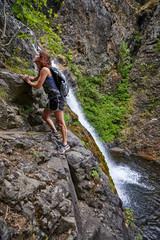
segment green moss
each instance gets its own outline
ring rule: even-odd
[[[141,38],[139,31],[137,29],[134,36],[134,40],[135,46],[139,49],[141,45],[142,36]]]
[[[29,62],[28,62],[24,59],[22,59],[18,56],[13,55],[13,56],[8,59],[5,60],[5,64],[8,69],[13,72],[15,72],[19,74],[33,75],[33,71],[30,69],[30,65]]]
[[[143,73],[144,72],[145,73],[149,73],[150,75],[153,74],[157,73],[159,70],[156,65],[157,64],[150,64],[150,65],[144,62],[143,61],[140,65],[139,70]],[[146,77],[148,76],[143,76]]]
[[[132,227],[134,222],[135,222],[136,219],[133,218],[133,213],[131,209],[127,208],[126,209],[124,213],[125,218],[126,222],[127,225]]]
[[[71,122],[71,118],[72,119],[70,115],[66,113],[64,113],[64,119],[67,126],[69,126]]]
[[[157,38],[157,42],[155,47],[154,50],[155,51],[160,51],[160,38]]]
[[[6,90],[3,86],[0,86],[0,100],[3,100],[1,99],[6,100],[7,100],[9,96]]]
[[[92,174],[91,174],[94,179],[97,180],[98,180],[99,176],[98,172],[96,170],[92,170]]]
[[[38,134],[35,132],[28,132],[28,136],[34,136]]]
[[[20,114],[24,115],[28,117],[28,115],[30,112],[32,108],[32,107],[33,106],[29,105],[25,104],[27,105],[22,105],[24,106],[19,108]]]
[[[141,234],[140,234],[134,239],[137,240],[143,240],[143,238]]]

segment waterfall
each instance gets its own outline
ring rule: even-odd
[[[135,171],[131,170],[128,166],[123,165],[117,165],[113,162],[111,157],[107,150],[104,146],[102,142],[100,140],[98,135],[95,130],[89,123],[83,112],[81,105],[80,105],[75,96],[72,89],[70,89],[69,94],[67,98],[67,103],[72,111],[78,116],[80,122],[90,133],[94,139],[96,143],[103,155],[104,156],[109,168],[110,174],[113,180],[116,187],[118,193],[124,204],[125,205],[129,205],[130,203],[129,196],[127,196],[127,192],[122,187],[123,183],[125,182],[133,184],[142,185],[142,183],[140,183],[141,175],[141,174]]]

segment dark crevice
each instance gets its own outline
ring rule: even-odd
[[[70,172],[68,172],[65,174],[69,177],[68,186],[71,194],[73,206],[74,208],[74,214],[76,222],[78,232],[78,236],[80,240],[85,240],[83,231],[82,226],[82,222],[79,210],[78,201],[77,195],[74,183],[73,176],[71,173],[70,166],[69,167]],[[65,161],[67,160],[62,160]]]

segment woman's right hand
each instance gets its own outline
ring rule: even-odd
[[[26,81],[28,83],[30,81],[30,77],[26,75],[23,77],[24,81]]]

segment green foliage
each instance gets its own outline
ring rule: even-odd
[[[156,67],[156,64],[152,64],[150,65],[144,62],[143,61],[140,65],[139,71],[140,70],[142,72],[144,72],[150,74],[154,74],[158,71],[160,70]]]
[[[47,48],[48,48],[51,54],[58,53],[65,53],[64,47],[62,46],[62,42],[58,34],[61,33],[60,24],[57,28],[57,33],[53,32],[52,27],[53,20],[52,15],[52,9],[48,10],[50,18],[48,20],[46,16],[42,11],[44,6],[45,8],[46,6],[47,0],[20,0],[16,0],[11,6],[12,11],[14,14],[14,16],[25,24],[29,26],[34,32],[36,32],[38,40]],[[19,33],[19,37],[27,37],[25,33]]]
[[[14,50],[14,52],[11,57],[5,60],[6,67],[10,70],[19,74],[22,74],[33,75],[33,71],[30,68],[30,63],[24,59],[23,60],[20,56],[20,49],[18,48]]]
[[[119,51],[119,55],[118,70],[121,74],[122,78],[128,79],[129,78],[128,74],[129,75],[130,70],[132,66],[131,62],[130,51],[128,48],[127,43],[126,43],[123,41],[122,40],[121,46]]]
[[[141,234],[140,234],[134,239],[137,240],[143,240],[143,238]]]
[[[72,122],[72,118],[71,115],[70,115],[66,113],[64,113],[64,119],[67,126]]]
[[[147,110],[152,111],[154,107],[154,104],[156,101],[158,102],[157,99],[158,101],[157,97],[154,97],[150,99],[149,109]],[[156,105],[157,105],[159,104],[155,104]]]
[[[100,175],[102,175],[102,169],[101,164],[98,164],[99,170]]]
[[[156,48],[155,46],[154,51],[160,51],[160,38],[157,38]]]
[[[38,134],[35,132],[28,132],[28,136],[34,136]]]
[[[111,183],[110,182],[107,186],[112,190],[116,189],[115,188],[113,184]]]
[[[40,152],[38,151],[34,151],[33,154],[36,160],[37,159],[38,159],[40,155]]]
[[[24,107],[19,108],[21,114],[28,116],[28,115],[32,108],[32,106],[25,104],[27,105],[22,106]]]
[[[72,124],[72,125],[77,126],[79,125],[80,127],[80,122],[78,121],[74,121]]]
[[[123,101],[126,102],[129,95],[124,92],[126,91],[123,91],[123,86],[119,85],[118,94],[113,94],[107,95],[103,95],[99,93],[98,89],[96,89],[97,85],[95,83],[97,79],[98,78],[93,78],[88,76],[83,79],[83,80],[84,81],[79,84],[79,99],[80,99],[87,117],[98,132],[103,140],[107,142],[113,141],[114,137],[119,133],[122,128],[121,121],[123,120],[123,116],[126,111],[126,107],[123,106]],[[119,99],[123,100],[120,104]],[[101,82],[102,79],[98,80]],[[119,107],[118,105],[117,103],[119,103]]]
[[[79,71],[78,66],[74,66],[69,60],[68,65],[71,69],[71,70],[73,73],[77,78],[77,79],[81,80],[79,79],[82,79],[82,74],[80,70]]]
[[[8,94],[3,86],[0,86],[0,100],[4,99],[5,100],[9,99],[8,98]]]
[[[72,62],[72,51],[69,49],[68,53],[66,55],[66,59],[68,59],[70,63],[71,60]]]
[[[62,32],[61,28],[61,24],[58,25],[57,28],[56,32],[53,31],[52,26],[55,18],[59,15],[55,14],[53,19],[53,16],[51,7],[48,11],[49,15],[48,19],[44,13],[43,15],[43,9],[47,4],[47,0],[15,0],[13,5],[11,3],[11,8],[14,15],[17,19],[21,21],[32,29],[36,34],[37,40],[41,46],[41,48],[49,49],[48,50],[49,52],[52,57],[54,57],[55,53],[58,54],[64,55],[67,60],[69,65],[72,60],[72,54],[71,50],[67,51],[64,46],[59,36]],[[18,37],[21,38],[27,39],[31,41],[31,39],[29,35],[24,32],[19,32]],[[55,0],[60,4],[64,1],[62,0]]]
[[[119,54],[119,60],[118,69],[122,76],[122,80],[119,83],[117,87],[117,91],[113,93],[109,93],[108,91],[108,95],[102,94],[104,86],[103,83],[103,76],[95,76],[93,77],[89,76],[79,77],[78,82],[79,89],[78,90],[78,97],[80,101],[83,106],[84,111],[90,122],[95,128],[99,134],[102,140],[109,142],[113,141],[116,135],[120,132],[123,127],[124,118],[130,97],[128,91],[129,72],[132,66],[131,62],[130,53],[126,43],[122,42]]]
[[[23,32],[19,32],[18,34],[18,38],[28,39],[32,38],[30,36]]]
[[[127,225],[130,226],[131,225],[132,226],[136,219],[133,218],[133,213],[131,209],[127,208],[126,209],[124,214],[126,221]]]
[[[141,45],[141,41],[142,39],[138,30],[136,30],[134,38],[135,46],[139,49]]]
[[[61,4],[64,0],[55,0],[55,2],[57,2]]]
[[[96,170],[92,170],[92,177],[96,180],[98,180],[99,176],[99,175]]]

